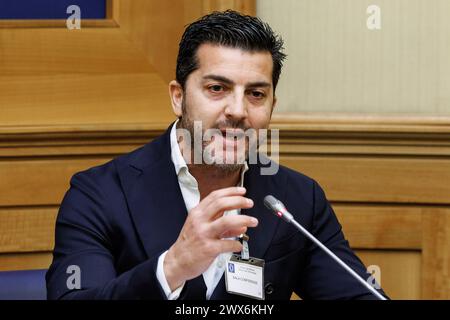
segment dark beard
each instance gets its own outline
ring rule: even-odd
[[[188,130],[190,134],[191,138],[191,154],[192,158],[195,152],[199,152],[202,160],[202,164],[194,164],[194,161],[191,159],[190,163],[194,166],[201,166],[207,168],[215,169],[222,174],[226,174],[226,175],[234,173],[243,169],[245,165],[244,163],[214,163],[210,164],[204,163],[203,158],[203,151],[208,145],[208,141],[202,141],[202,150],[195,150],[194,145],[194,120],[190,119],[187,114],[186,109],[186,98],[183,93],[182,110],[182,116],[179,120],[177,128],[182,128]],[[228,128],[239,128],[244,130],[246,129],[242,123],[226,123],[224,126]],[[205,131],[202,126],[202,138],[205,133]],[[210,128],[213,129],[219,129],[218,127],[216,128]]]

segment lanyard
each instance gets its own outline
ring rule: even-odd
[[[249,236],[246,234],[242,234],[239,236],[239,240],[241,241],[243,247],[241,253],[241,259],[244,260],[249,260],[250,256],[249,255],[249,249],[248,244]]]

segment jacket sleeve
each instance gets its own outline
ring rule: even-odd
[[[53,261],[46,275],[47,291],[47,299],[165,299],[165,295],[156,277],[156,271],[159,253],[125,272],[118,274],[115,268],[115,260],[111,238],[113,228],[109,214],[111,203],[100,185],[98,177],[92,178],[92,173],[88,171],[74,175],[71,181],[71,186],[62,201],[56,222],[55,235],[55,245],[53,253]],[[108,173],[100,172],[104,176]]]
[[[295,291],[298,295],[304,299],[325,299],[329,300],[342,299],[377,299],[371,292],[355,279],[343,268],[317,246],[309,242],[305,266],[297,283]],[[350,247],[349,243],[344,237],[341,226],[323,191],[315,181],[313,187],[313,201],[314,213],[311,233],[358,274],[364,279],[368,279],[371,275],[366,272],[366,268],[359,258],[355,254]],[[384,292],[380,289],[379,292],[385,296]]]

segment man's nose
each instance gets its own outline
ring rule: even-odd
[[[236,120],[241,120],[247,118],[248,114],[247,109],[247,104],[245,100],[245,96],[242,94],[235,94],[234,96],[233,94],[233,99],[230,99],[225,109],[225,114],[227,118],[232,118]]]

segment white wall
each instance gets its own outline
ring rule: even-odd
[[[277,112],[325,112],[440,115],[450,115],[450,0],[257,0],[257,14],[283,36],[288,57],[277,91],[279,103]],[[371,31],[366,26],[367,15],[366,10],[370,4],[377,4],[381,9],[381,30]]]

